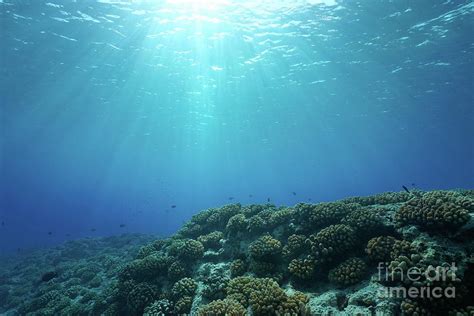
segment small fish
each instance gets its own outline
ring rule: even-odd
[[[296,192],[292,192],[293,195],[296,196]]]
[[[411,193],[410,192],[406,186],[404,185],[402,185],[402,187],[407,193]]]
[[[3,221],[2,220],[1,226],[5,226],[5,222]]]
[[[52,232],[50,231],[49,230],[48,235],[52,235]]]
[[[90,231],[95,232],[97,230],[95,228],[91,228]]]
[[[172,209],[176,208],[176,205],[171,205],[171,208],[174,208]]]
[[[234,200],[234,197],[229,197],[228,200]]]
[[[413,186],[411,187],[416,187],[416,184],[414,183],[410,184]]]
[[[267,198],[267,202],[270,202],[270,198]]]
[[[120,224],[119,227],[121,228],[123,228],[127,225],[123,224]]]
[[[308,197],[308,201],[311,201],[313,199],[309,198]]]
[[[252,198],[254,196],[251,194],[249,194],[249,198]]]

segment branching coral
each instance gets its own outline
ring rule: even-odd
[[[305,244],[306,236],[302,235],[293,234],[288,237],[288,241],[286,245],[283,248],[283,255],[285,258],[290,259],[299,256],[304,250],[306,245]]]
[[[247,222],[245,216],[242,214],[238,214],[233,216],[228,220],[226,227],[226,232],[229,234],[234,234],[236,233],[245,231],[245,230],[247,226]]]
[[[271,213],[267,221],[269,225],[269,227],[275,227],[279,225],[286,224],[290,222],[294,215],[296,213],[294,209],[288,208],[285,208],[281,209]]]
[[[180,315],[185,315],[189,314],[192,306],[193,298],[189,296],[183,296],[183,297],[177,300],[174,306],[175,308],[175,312]]]
[[[370,260],[377,262],[386,262],[391,259],[391,255],[396,239],[391,236],[381,236],[370,239],[367,244],[366,251]]]
[[[235,259],[237,260],[232,261],[230,268],[232,278],[233,277],[235,277],[243,275],[246,271],[247,270],[247,266],[244,260],[240,259]]]
[[[173,242],[168,248],[169,254],[175,256],[184,260],[196,260],[202,258],[204,251],[204,247],[202,243],[196,240],[192,239],[178,239],[173,241]]]
[[[144,311],[145,307],[156,300],[158,296],[158,289],[154,286],[150,285],[146,283],[141,283],[132,288],[132,289],[128,294],[127,299],[127,303],[128,307],[132,314],[136,314],[140,315]]]
[[[220,246],[220,241],[224,236],[222,232],[218,231],[214,231],[206,235],[203,235],[199,236],[197,240],[202,243],[205,248],[219,248]]]
[[[383,228],[383,223],[379,214],[384,210],[377,208],[361,208],[363,209],[358,209],[345,216],[342,220],[341,223],[351,226],[356,232],[360,237],[375,234]]]
[[[470,219],[469,211],[474,210],[474,199],[455,192],[433,191],[424,194],[420,197],[413,198],[404,204],[395,215],[396,222],[400,225],[414,224],[429,229],[436,229],[443,228],[455,230],[464,225]]]
[[[328,275],[328,278],[330,281],[340,285],[351,285],[359,282],[363,277],[367,271],[367,267],[364,261],[359,258],[350,258],[339,265],[335,268],[331,270]]]
[[[143,258],[144,259],[137,259],[128,264],[121,272],[121,276],[124,278],[131,278],[138,281],[142,281],[158,277],[160,275],[166,273],[166,272],[171,261],[171,258],[159,253],[153,253],[153,254]]]
[[[404,202],[410,199],[411,195],[406,192],[387,192],[372,196],[362,197],[353,197],[345,199],[341,202],[350,203],[357,203],[364,206],[375,205],[382,205],[399,203]]]
[[[206,222],[208,227],[216,228],[220,229],[225,227],[231,217],[239,213],[241,206],[240,204],[231,204],[222,207],[218,209],[212,209],[210,216],[208,217]]]
[[[325,228],[320,231],[315,235],[311,235],[307,240],[311,248],[311,251],[316,260],[322,262],[328,260],[334,259],[335,257],[345,255],[345,253],[353,247],[355,243],[355,234],[353,229],[349,226],[342,224],[335,225],[332,225]]]
[[[319,227],[324,227],[332,224],[336,224],[346,215],[352,211],[355,210],[358,205],[338,202],[332,202],[328,203],[310,204],[301,203],[296,206],[296,211],[300,219],[301,225],[308,228],[313,229]]]
[[[306,305],[308,301],[307,297],[301,293],[290,296],[286,295],[285,293],[273,279],[264,278],[238,277],[230,281],[227,289],[228,297],[236,300],[245,307],[249,306],[253,315],[259,316],[270,315],[304,315],[306,312]]]
[[[278,255],[281,251],[281,242],[274,238],[269,235],[264,235],[256,240],[250,244],[249,248],[249,252],[252,258],[258,260],[267,259],[271,259],[273,256]]]
[[[315,265],[314,261],[310,259],[293,259],[289,264],[288,269],[290,273],[300,279],[304,280],[309,279],[313,277],[315,270],[314,272]]]
[[[158,300],[151,304],[146,307],[144,311],[143,316],[154,316],[173,315],[174,313],[174,309],[170,301],[166,299],[160,299],[162,300]]]
[[[197,284],[193,279],[189,278],[183,278],[175,283],[172,288],[172,293],[174,297],[179,298],[185,296],[194,296],[194,294],[197,288]]]
[[[208,304],[201,307],[198,311],[198,316],[242,316],[246,315],[246,309],[238,302],[234,300],[230,299],[226,299],[222,300],[215,300]]]
[[[183,264],[178,261],[174,261],[169,267],[168,270],[168,276],[171,281],[177,280],[184,277],[188,274],[188,272],[184,266],[183,265]]]

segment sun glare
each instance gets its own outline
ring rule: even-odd
[[[201,11],[202,10],[207,10],[212,11],[229,4],[229,1],[225,0],[166,0],[169,4]]]

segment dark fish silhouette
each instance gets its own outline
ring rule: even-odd
[[[171,208],[174,208],[172,209],[176,208],[176,205],[171,205]]]
[[[251,194],[249,194],[249,198],[252,198],[254,196]]]
[[[94,228],[89,229],[93,232],[95,232],[97,230]]]
[[[308,201],[311,201],[313,199],[309,198],[308,197]]]
[[[267,202],[270,202],[270,198],[267,198]]]
[[[5,226],[5,222],[3,220],[1,224],[3,226]]]
[[[411,193],[410,192],[406,186],[404,185],[402,185],[402,187],[407,193]]]
[[[296,192],[292,192],[293,195],[296,196]]]
[[[47,282],[58,276],[57,272],[51,271],[50,272],[46,272],[46,273],[42,275],[41,280],[41,281],[46,282]]]
[[[50,231],[49,230],[48,235],[52,235],[52,232]]]
[[[228,200],[233,200],[235,198],[233,197],[229,197]]]
[[[120,224],[119,227],[121,228],[123,228],[127,225],[123,224]]]

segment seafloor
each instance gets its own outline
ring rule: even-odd
[[[141,235],[126,235],[104,238],[91,238],[67,242],[59,247],[2,260],[0,267],[0,314],[5,315],[278,315],[474,315],[474,190],[384,193],[375,196],[350,198],[334,202],[314,204],[301,203],[291,207],[277,207],[271,204],[242,206],[235,204],[203,211],[196,215],[173,236],[162,240]]]

